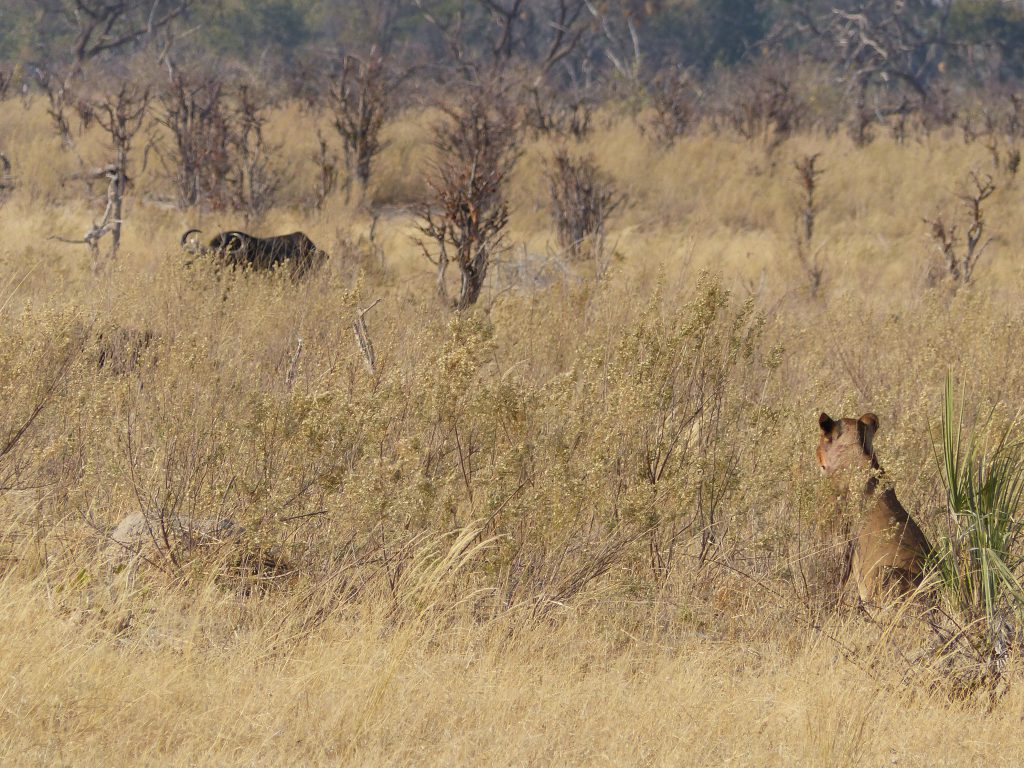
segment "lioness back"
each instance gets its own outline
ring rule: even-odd
[[[878,418],[869,412],[858,419],[846,418],[834,420],[823,412],[818,419],[821,433],[817,450],[818,463],[822,470],[842,491],[860,494],[860,512],[852,533],[848,555],[849,568],[843,579],[848,586],[852,578],[862,601],[879,602],[889,595],[906,593],[920,584],[925,563],[930,547],[923,533],[898,500],[893,489],[880,489],[879,477],[881,473],[873,448],[873,438],[878,428]]]

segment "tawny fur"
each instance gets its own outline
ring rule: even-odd
[[[817,451],[818,462],[824,472],[838,487],[847,492],[862,480],[859,517],[854,526],[847,555],[847,566],[843,578],[843,588],[855,586],[862,602],[879,602],[890,596],[906,593],[920,584],[925,563],[930,547],[923,533],[898,500],[892,488],[880,488],[881,471],[873,449],[873,439],[878,427],[878,417],[868,412],[858,419],[846,418],[834,420],[823,412],[819,418],[821,435]]]

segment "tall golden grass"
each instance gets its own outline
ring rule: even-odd
[[[7,764],[300,764],[919,765],[1016,764],[1024,699],[1013,658],[998,689],[966,690],[961,677],[970,660],[944,655],[925,623],[907,615],[834,609],[840,555],[835,506],[813,466],[818,414],[879,413],[878,453],[904,504],[933,538],[943,530],[944,497],[933,449],[946,371],[952,368],[980,412],[1015,413],[1024,390],[1017,354],[1024,323],[1017,243],[1024,241],[1016,179],[990,167],[988,151],[951,133],[856,148],[842,136],[799,135],[774,148],[704,131],[661,149],[628,117],[608,113],[583,145],[629,200],[607,231],[609,266],[599,275],[557,253],[543,173],[555,146],[549,139],[530,141],[510,184],[511,240],[479,305],[458,317],[438,305],[407,205],[426,197],[431,113],[409,112],[395,122],[367,195],[381,215],[371,242],[368,208],[332,200],[318,213],[309,207],[316,118],[286,105],[270,124],[285,184],[278,207],[247,227],[260,234],[302,229],[333,255],[323,272],[298,285],[281,275],[223,274],[202,261],[187,269],[177,238],[186,227],[241,227],[226,213],[178,212],[154,161],[136,175],[126,209],[123,253],[96,271],[85,248],[46,239],[81,234],[103,206],[70,176],[104,160],[102,136],[88,131],[63,151],[39,102],[0,104],[0,147],[12,159],[19,186],[0,208],[3,319],[0,345],[0,637],[0,762]],[[994,239],[970,285],[956,290],[945,281],[923,218],[957,213],[955,192],[970,170],[994,173],[998,189],[985,213]],[[139,511],[160,522],[232,518],[245,528],[241,547],[279,565],[254,574],[239,568],[235,541],[191,547],[159,532],[127,565],[111,555],[110,530]],[[816,229],[825,264],[823,289],[813,298],[795,254],[796,159],[820,151],[822,211]],[[131,371],[98,366],[99,350],[117,328],[153,333]],[[351,329],[357,313],[379,299],[366,318],[377,361],[370,371]]]

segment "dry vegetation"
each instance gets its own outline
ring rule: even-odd
[[[477,304],[457,313],[437,302],[436,270],[419,249],[416,211],[426,197],[436,111],[405,111],[388,122],[363,204],[336,192],[315,206],[319,136],[331,136],[331,121],[288,103],[269,110],[261,130],[279,175],[274,207],[252,219],[259,234],[301,229],[333,256],[323,271],[298,284],[279,274],[220,273],[201,261],[188,268],[177,238],[186,227],[240,227],[231,213],[178,211],[174,183],[134,144],[119,256],[97,268],[85,248],[46,240],[86,232],[107,195],[103,183],[86,192],[77,157],[101,164],[105,134],[93,125],[63,150],[41,100],[0,102],[0,150],[11,160],[14,186],[0,203],[3,323],[0,328],[0,758],[4,764],[271,765],[279,764],[1014,765],[1023,749],[1024,688],[1012,653],[997,684],[971,685],[971,654],[942,651],[926,621],[894,611],[867,614],[833,607],[842,546],[814,459],[818,412],[880,415],[877,450],[905,505],[934,541],[947,530],[934,448],[945,372],[966,381],[970,408],[1010,416],[1024,397],[1024,370],[1016,357],[1024,327],[1021,196],[1013,173],[993,166],[989,149],[951,129],[857,146],[849,137],[806,131],[766,139],[696,126],[662,144],[639,128],[647,120],[600,109],[588,136],[573,147],[625,201],[601,232],[607,265],[568,257],[551,218],[548,169],[561,144],[549,136],[528,140],[507,185],[508,227]],[[959,221],[969,174],[993,175],[995,189],[985,201],[985,248],[968,285],[953,284],[926,221]],[[136,512],[155,522],[154,534],[139,554],[128,558],[109,533]],[[244,528],[240,538],[186,533],[228,518]],[[793,166],[817,157],[812,206]],[[800,217],[813,207],[813,236]]]

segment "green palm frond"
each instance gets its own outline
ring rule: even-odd
[[[1018,553],[1022,527],[1018,513],[1024,492],[1024,444],[1017,436],[1019,418],[1012,419],[1004,428],[992,430],[993,414],[978,421],[969,432],[964,429],[964,399],[962,394],[957,408],[951,376],[947,374],[943,399],[941,431],[941,455],[936,456],[946,494],[949,534],[938,541],[932,555],[932,578],[940,599],[948,610],[955,611],[972,620],[984,617],[990,624],[1010,614],[1019,620],[1024,614],[1024,589],[1017,574],[1022,561]]]

